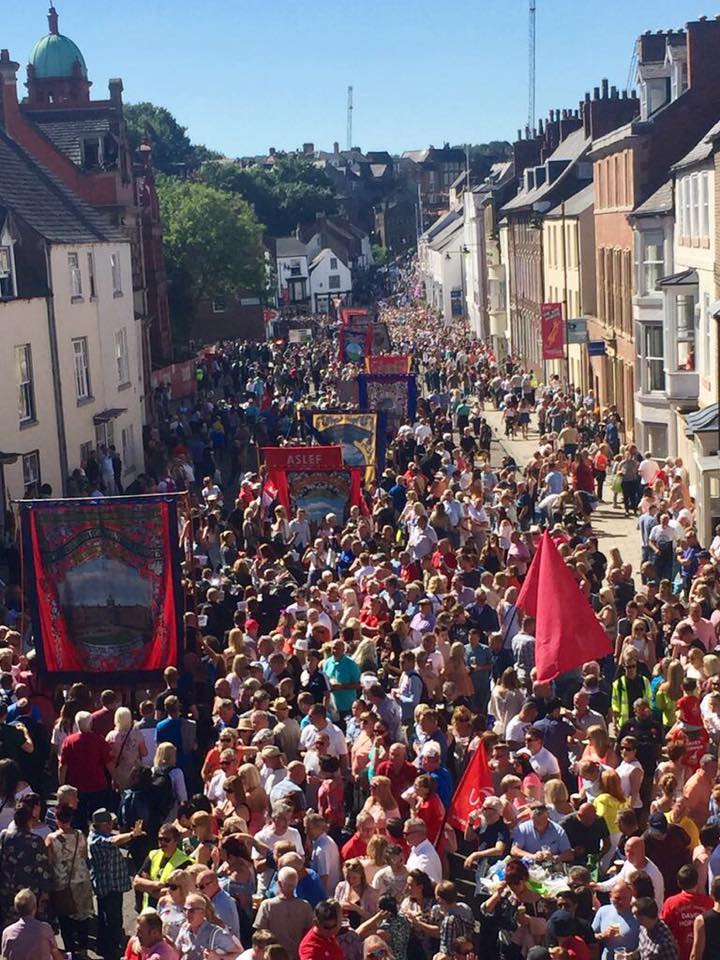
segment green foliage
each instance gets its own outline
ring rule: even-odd
[[[124,114],[127,124],[130,143],[133,149],[137,148],[145,137],[149,138],[153,151],[153,164],[156,170],[169,175],[176,174],[188,168],[195,168],[208,159],[217,157],[217,154],[203,146],[193,145],[187,135],[186,130],[166,108],[157,106],[149,102],[124,105]]]
[[[164,232],[165,255],[170,287],[170,297],[175,337],[181,340],[185,337],[199,300],[207,296],[232,298],[241,290],[263,292],[265,285],[264,256],[262,242],[262,227],[257,221],[250,205],[238,196],[231,196],[206,184],[160,176],[157,185]]]
[[[386,266],[392,261],[392,256],[386,247],[379,244],[372,244],[372,253],[375,266],[380,267]]]
[[[253,206],[257,217],[271,236],[286,236],[294,232],[298,224],[314,220],[317,214],[331,214],[337,211],[333,187],[325,173],[311,162],[303,158],[281,157],[270,169],[258,166],[244,167],[238,162],[212,161],[203,164],[199,176],[207,183],[219,189],[238,194]]]

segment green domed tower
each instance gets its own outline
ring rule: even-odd
[[[58,15],[55,7],[51,5],[48,15],[49,32],[36,43],[31,52],[27,72],[28,102],[34,106],[74,106],[88,103],[90,83],[87,76],[87,67],[82,53],[76,44],[69,38],[59,33],[58,24]]]

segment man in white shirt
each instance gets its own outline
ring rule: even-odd
[[[525,734],[525,749],[518,751],[519,755],[527,756],[533,770],[541,780],[546,781],[550,779],[561,777],[560,767],[556,757],[543,746],[543,732],[536,727],[530,727]]]
[[[293,536],[292,546],[302,555],[311,542],[311,531],[310,526],[306,518],[306,511],[302,508],[298,508],[295,518],[289,524],[289,533]]]
[[[659,472],[659,468],[651,453],[646,452],[643,459],[638,467],[638,473],[644,486],[651,486],[654,482]]]
[[[418,868],[429,877],[434,884],[442,881],[442,864],[434,846],[427,838],[427,831],[424,821],[417,819],[411,819],[405,822],[403,833],[406,841],[410,846],[410,851],[406,865],[408,872]]]
[[[661,910],[664,900],[664,882],[663,877],[658,867],[645,856],[645,843],[642,837],[630,837],[625,844],[626,858],[621,868],[616,875],[595,885],[598,891],[609,892],[617,884],[623,881],[628,882],[633,874],[641,871],[647,874],[653,884],[654,898]]]
[[[348,751],[346,738],[340,729],[328,720],[325,708],[320,704],[314,704],[309,713],[310,721],[302,730],[300,740],[301,751],[305,751],[313,745],[319,732],[327,733],[329,740],[328,755],[337,757],[342,761],[347,761]]]
[[[238,771],[238,758],[235,750],[231,748],[222,751],[219,760],[219,768],[214,772],[205,788],[205,794],[214,806],[221,807],[226,799],[224,792],[224,784],[227,777],[236,775]]]
[[[322,815],[317,813],[308,813],[304,821],[307,836],[312,845],[310,866],[318,875],[328,898],[333,896],[336,887],[342,878],[342,865],[340,852],[336,843],[327,833],[327,823]]]
[[[425,419],[421,419],[414,429],[415,438],[419,444],[425,444],[432,436],[432,430]]]

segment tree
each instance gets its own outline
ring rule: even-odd
[[[270,169],[258,166],[244,167],[238,162],[211,161],[203,164],[200,171],[200,177],[209,184],[223,190],[238,194],[253,205],[256,215],[272,236],[286,236],[292,233],[298,225],[315,219],[317,214],[333,214],[337,208],[333,186],[326,174],[305,158],[281,157]]]
[[[165,254],[169,280],[169,292],[175,339],[184,340],[200,300],[205,297],[234,297],[241,289],[261,293],[265,287],[264,253],[262,243],[262,228],[248,203],[238,196],[233,196],[205,184],[161,176],[157,183],[164,232]]]
[[[147,136],[153,149],[153,163],[156,170],[169,175],[176,174],[187,168],[196,168],[205,160],[220,156],[203,146],[193,145],[187,135],[187,128],[180,125],[172,113],[163,107],[157,106],[149,102],[142,103],[125,105],[124,114],[127,124],[130,143],[133,150],[137,148]]]

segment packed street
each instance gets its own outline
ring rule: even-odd
[[[535,31],[546,0],[527,0],[528,21],[483,9],[460,0],[456,12],[388,4],[381,25],[361,7],[338,11],[323,0],[288,14],[282,5],[206,3],[202,17],[184,0],[157,24],[137,0],[113,8],[69,0],[39,23],[36,4],[10,3],[0,60],[0,313],[7,346],[0,356],[0,907],[0,960],[720,960],[720,505],[718,321],[720,316],[720,16],[651,31],[660,10],[638,0],[631,14],[648,28],[634,38],[625,89],[592,77],[625,74],[627,56],[581,5],[555,0],[553,29]],[[559,64],[571,107],[536,111],[536,62]],[[528,121],[511,141],[507,118],[525,113],[510,76],[528,42]],[[417,136],[448,129],[475,141],[409,149]],[[450,81],[416,51],[452,51]],[[607,0],[604,16],[623,29],[633,19],[619,0]],[[346,148],[335,137],[338,88],[345,106]],[[177,69],[177,49],[192,57],[192,76]],[[314,81],[298,98],[299,77]]]

